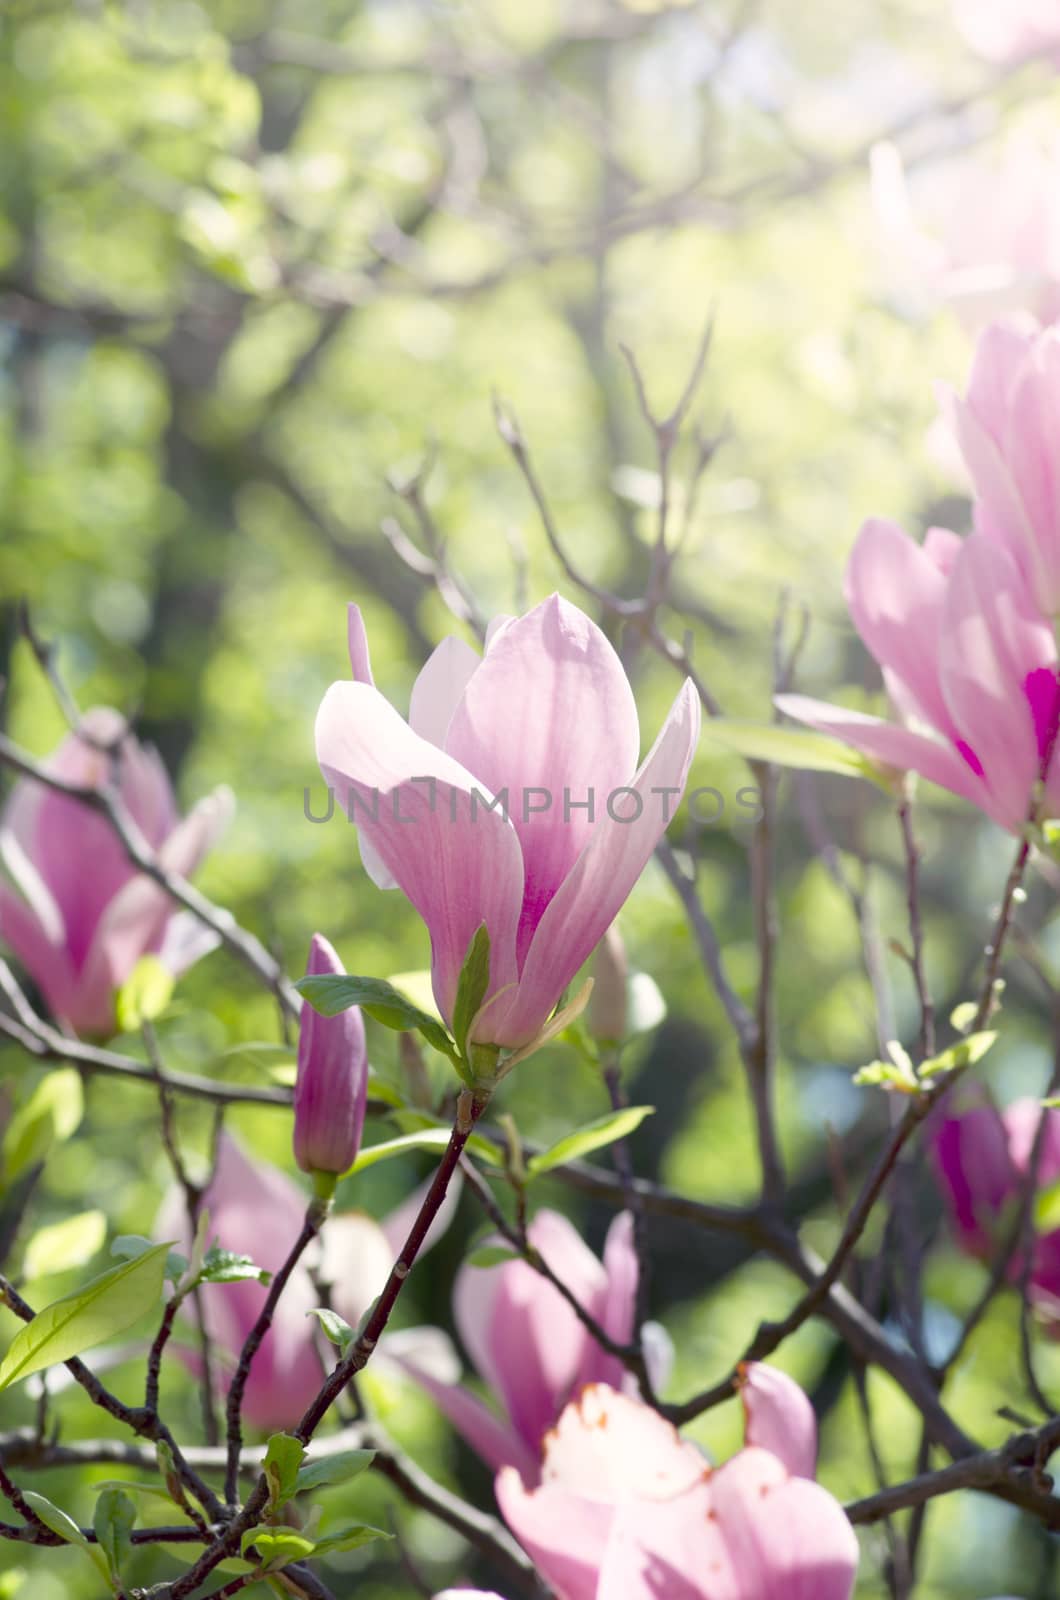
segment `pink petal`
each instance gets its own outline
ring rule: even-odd
[[[858,750],[875,762],[899,772],[914,771],[992,814],[992,798],[985,785],[976,775],[967,759],[962,760],[953,750],[925,736],[870,715],[800,695],[787,694],[774,697],[776,706],[787,715],[836,738]]]
[[[1008,1140],[1009,1155],[1016,1170],[1022,1174],[1028,1171],[1038,1134],[1039,1122],[1044,1122],[1038,1166],[1038,1182],[1041,1187],[1052,1185],[1060,1175],[1060,1110],[1043,1107],[1037,1098],[1025,1097],[1010,1104],[1001,1115]]]
[[[347,606],[348,643],[353,681],[374,685],[374,680],[372,673],[367,635],[361,611],[358,605],[351,602]]]
[[[876,519],[863,525],[848,563],[845,584],[846,601],[861,638],[880,665],[894,673],[908,691],[922,719],[947,737],[952,733],[952,722],[938,684],[937,647],[947,583],[935,562],[894,523]]]
[[[220,936],[206,925],[192,912],[179,912],[170,916],[157,952],[160,962],[174,978],[178,977],[204,956],[218,947],[221,942]]]
[[[1009,1135],[1002,1117],[984,1093],[974,1103],[933,1123],[929,1150],[952,1224],[964,1249],[976,1254],[987,1252],[1002,1210],[1018,1185],[1018,1175],[1009,1150]]]
[[[507,789],[512,820],[522,847],[526,874],[525,899],[519,937],[519,958],[524,957],[543,913],[593,833],[606,827],[603,810],[610,791],[628,782],[636,766],[639,747],[637,711],[628,679],[616,653],[600,629],[576,607],[554,595],[495,635],[478,670],[473,674],[449,725],[446,749],[496,794]],[[591,797],[594,815],[577,806]]]
[[[1002,447],[1011,477],[1016,486],[1033,535],[1031,544],[1033,585],[1037,601],[1049,615],[1060,611],[1060,480],[1056,460],[1057,419],[1060,414],[1060,338],[1051,330],[1036,340],[1011,392]]]
[[[491,992],[515,981],[515,934],[522,898],[522,861],[515,832],[498,811],[490,810],[478,800],[485,792],[459,763],[416,735],[376,690],[363,684],[336,683],[328,690],[318,714],[316,728],[317,752],[324,778],[425,922],[431,936],[433,989],[443,1016],[451,1016],[459,974],[473,935],[484,921],[491,939]]]
[[[697,1447],[681,1439],[675,1428],[653,1409],[641,1401],[599,1384],[588,1385],[564,1410],[555,1428],[547,1435],[542,1481],[610,1503],[625,1505],[644,1500],[664,1502],[687,1493],[699,1485],[711,1469]]]
[[[628,1344],[632,1338],[639,1271],[633,1233],[633,1217],[628,1211],[616,1216],[609,1229],[605,1243],[603,1262],[606,1280],[602,1293],[586,1308],[594,1312],[605,1332],[618,1343]],[[620,1390],[626,1382],[627,1374],[619,1358],[608,1354],[591,1338],[587,1343],[580,1381],[584,1383],[599,1382]]]
[[[590,839],[542,917],[523,966],[519,988],[507,1015],[493,1020],[496,1036],[511,1045],[527,1042],[542,1026],[565,988],[598,943],[628,897],[661,838],[683,790],[699,734],[701,706],[691,682],[685,682],[653,747],[630,785],[642,802],[640,814],[631,820],[617,821],[607,814],[596,826]],[[619,818],[633,812],[629,794],[614,804]]]
[[[528,1493],[517,1470],[511,1467],[502,1470],[495,1482],[496,1497],[507,1524],[561,1600],[597,1600],[597,1576],[604,1559],[615,1513],[612,1506],[581,1497],[562,1488],[545,1486]]]
[[[480,666],[482,658],[462,640],[454,636],[446,636],[433,652],[415,680],[410,701],[409,723],[416,734],[443,749],[452,717],[473,675]]]
[[[1050,627],[1035,609],[1011,556],[980,534],[966,540],[948,586],[939,654],[942,689],[956,725],[981,762],[993,800],[992,811],[1015,829],[1028,815],[1032,790],[1040,772],[1039,721],[1028,698],[1028,680],[1042,669],[1055,694],[1056,651]]]
[[[322,1279],[330,1286],[332,1306],[354,1328],[383,1288],[397,1256],[379,1223],[363,1212],[347,1212],[331,1216],[324,1227],[319,1254],[319,1269]]]
[[[813,1479],[816,1471],[817,1443],[817,1426],[812,1404],[801,1387],[778,1368],[752,1361],[743,1368],[740,1392],[746,1419],[745,1435],[747,1445],[761,1447],[777,1457],[793,1477]]]
[[[718,1532],[731,1565],[732,1600],[850,1600],[859,1558],[856,1535],[837,1501],[820,1486],[804,1479],[789,1477],[780,1460],[762,1449],[746,1448],[712,1475],[712,1504]],[[719,1575],[718,1594],[728,1595]]]
[[[510,1466],[529,1481],[535,1481],[538,1470],[537,1453],[529,1449],[510,1425],[504,1422],[481,1400],[464,1386],[441,1383],[427,1370],[408,1357],[401,1357],[398,1364],[423,1388],[476,1454],[493,1470]]]

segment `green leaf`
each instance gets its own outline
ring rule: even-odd
[[[884,769],[837,739],[823,733],[769,724],[763,725],[721,718],[706,719],[703,736],[746,758],[781,766],[865,778],[892,793],[893,783]]]
[[[973,1001],[959,1003],[950,1014],[950,1021],[955,1030],[963,1034],[967,1033],[973,1025],[979,1009],[977,1003]]]
[[[349,1170],[349,1175],[359,1173],[380,1162],[417,1150],[443,1151],[449,1143],[450,1133],[446,1127],[429,1127],[400,1137],[363,1148]]]
[[[627,1036],[634,1036],[652,1031],[664,1021],[667,1014],[666,1002],[654,978],[646,972],[635,972],[629,977],[628,996]]]
[[[58,1507],[37,1492],[27,1490],[22,1492],[26,1502],[42,1523],[66,1542],[82,1549],[97,1568],[109,1584],[110,1574],[106,1556],[85,1537],[77,1523]]]
[[[459,1058],[445,1029],[436,1019],[412,1003],[387,981],[350,975],[325,974],[302,977],[295,986],[314,1009],[324,1016],[334,1016],[355,1005],[382,1024],[397,1031],[417,1030],[437,1049],[456,1063]]]
[[[282,1432],[269,1436],[263,1470],[269,1486],[269,1510],[274,1513],[294,1494],[298,1472],[305,1455],[305,1447],[292,1435]]]
[[[325,1486],[348,1482],[362,1473],[371,1465],[375,1455],[375,1450],[353,1449],[335,1453],[307,1463],[298,1472],[295,1484],[295,1492],[300,1493]]]
[[[304,1560],[315,1552],[314,1540],[304,1537],[291,1528],[263,1524],[259,1524],[243,1533],[241,1541],[241,1554],[245,1555],[251,1546],[256,1546],[263,1570],[277,1570],[293,1562]]]
[[[45,1159],[53,1147],[71,1137],[81,1123],[84,1105],[81,1077],[74,1068],[64,1068],[50,1073],[39,1083],[27,1102],[13,1116],[4,1135],[2,1150],[4,1180],[9,1185],[23,1173]]]
[[[392,1115],[389,1120],[401,1128],[403,1133],[412,1134],[425,1130],[443,1131],[448,1139],[451,1125],[424,1111],[408,1108]],[[500,1168],[503,1164],[503,1158],[499,1149],[483,1135],[472,1133],[467,1142],[466,1148],[469,1154],[474,1154],[488,1165]],[[435,1148],[431,1145],[425,1148]]]
[[[0,1390],[50,1365],[54,1365],[79,1354],[125,1330],[153,1308],[161,1295],[169,1244],[160,1244],[134,1259],[99,1276],[82,1289],[49,1305],[17,1333],[0,1364]]]
[[[566,1135],[546,1150],[530,1158],[527,1164],[528,1177],[533,1178],[556,1167],[582,1157],[632,1133],[646,1117],[652,1114],[655,1108],[648,1106],[633,1106],[605,1114],[582,1128]]]
[[[494,1267],[510,1260],[522,1259],[519,1252],[506,1245],[500,1244],[487,1244],[475,1249],[465,1258],[464,1265],[471,1267],[484,1269]]]
[[[369,1525],[356,1523],[317,1539],[315,1546],[315,1555],[320,1556],[334,1552],[341,1552],[354,1550],[374,1540],[390,1540],[394,1535]]]
[[[104,1480],[94,1485],[99,1490],[111,1489],[118,1490],[129,1495],[142,1495],[158,1499],[169,1505],[173,1503],[168,1489],[158,1482],[151,1482],[128,1480]]]
[[[973,1065],[985,1055],[997,1038],[997,1031],[985,1030],[970,1035],[923,1063],[919,1070],[920,1079],[925,1079]]]
[[[224,1249],[214,1244],[205,1254],[199,1274],[200,1281],[209,1284],[224,1284],[252,1280],[267,1284],[271,1281],[272,1273],[256,1265],[250,1256]]]
[[[93,1524],[99,1547],[106,1557],[111,1575],[116,1584],[120,1583],[121,1568],[131,1551],[131,1534],[136,1522],[136,1505],[120,1488],[105,1487],[97,1499]]]
[[[24,1255],[23,1272],[28,1281],[86,1264],[102,1247],[106,1234],[106,1216],[101,1210],[90,1210],[37,1230],[28,1242]]]
[[[1040,1234],[1050,1233],[1060,1227],[1060,1178],[1051,1184],[1040,1189],[1034,1199],[1033,1214],[1035,1231]]]
[[[490,941],[487,927],[484,921],[477,929],[469,945],[459,976],[452,1020],[452,1031],[457,1050],[464,1061],[468,1060],[468,1035],[471,1025],[484,1001],[489,986],[490,972]]]
[[[143,1236],[131,1235],[119,1235],[112,1241],[110,1255],[122,1260],[136,1260],[156,1248],[156,1242]],[[179,1281],[188,1268],[188,1262],[181,1253],[171,1250],[166,1258],[164,1277],[175,1283]]]
[[[340,1356],[344,1357],[356,1337],[354,1330],[339,1314],[329,1308],[316,1307],[306,1314],[316,1316],[327,1339],[339,1349]]]
[[[119,1030],[124,1033],[138,1031],[145,1022],[150,1022],[162,1014],[171,1000],[175,984],[174,977],[156,955],[144,955],[137,963],[126,982],[117,993],[115,1007]]]

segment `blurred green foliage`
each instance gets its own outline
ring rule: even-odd
[[[1044,72],[995,83],[953,34],[944,0],[767,0],[696,5],[295,0],[9,0],[0,10],[0,595],[27,599],[80,701],[135,710],[190,802],[219,781],[236,789],[239,817],[200,882],[298,971],[314,929],[333,939],[351,971],[387,976],[426,965],[426,936],[408,905],[371,887],[345,824],[307,822],[302,797],[324,800],[312,753],[312,717],[328,683],[346,675],[344,601],[363,606],[378,684],[401,705],[429,646],[454,626],[436,590],[402,563],[379,529],[388,517],[424,546],[406,486],[430,452],[426,512],[486,616],[565,583],[490,413],[495,391],[515,408],[570,556],[590,579],[629,596],[644,590],[660,485],[652,446],[619,346],[631,347],[661,411],[680,393],[704,319],[715,316],[701,427],[727,435],[690,511],[666,631],[691,630],[695,665],[733,717],[768,717],[773,622],[782,588],[814,613],[799,684],[867,701],[879,692],[839,606],[839,568],[861,517],[890,514],[915,527],[962,506],[929,437],[936,378],[962,379],[969,346],[947,313],[908,319],[880,276],[866,189],[866,142],[911,115],[930,164],[1028,114],[1055,114],[1058,95]],[[868,897],[899,1038],[916,1034],[913,989],[887,939],[906,937],[900,839],[883,796],[842,778],[784,779],[780,803],[780,1128],[813,1244],[826,1251],[837,1235],[833,1188],[850,1183],[887,1107],[849,1077],[880,1050],[856,918],[820,851],[825,838]],[[670,1008],[666,1023],[627,1053],[633,1099],[659,1108],[632,1139],[639,1170],[694,1195],[735,1202],[755,1195],[757,1160],[737,1052],[661,870],[649,870],[622,920],[633,965],[655,975]],[[82,1127],[48,1166],[14,1253],[40,1303],[83,1282],[98,1208],[111,1234],[144,1231],[168,1178],[151,1096],[94,1080]],[[787,1309],[794,1287],[779,1267],[660,1228],[652,1305],[677,1341],[676,1397],[725,1372],[759,1319]],[[1009,851],[1005,839],[943,796],[929,794],[921,811],[930,974],[943,1010],[968,996]],[[998,1503],[959,1495],[928,1514],[919,1597],[934,1600],[1055,1593],[1055,1564],[1046,1538]],[[184,978],[158,1032],[169,1065],[260,1078],[261,1062],[223,1052],[280,1035],[273,1003],[225,951]],[[734,801],[747,773],[705,730],[692,780],[726,797],[718,826],[674,833],[692,855],[738,991],[752,994],[756,968],[747,856],[752,824]],[[811,1324],[778,1357],[813,1391],[823,1417],[822,1480],[845,1500],[871,1492],[875,1479],[847,1359],[826,1328]],[[526,1135],[544,1143],[605,1109],[601,1083],[573,1050],[556,1045],[515,1076],[504,1098]],[[1006,1436],[996,1408],[1019,1403],[1018,1307],[999,1298],[951,1382],[961,1417],[988,1444]],[[420,1395],[375,1374],[366,1387],[394,1432],[440,1478],[488,1499],[487,1479]],[[433,1584],[476,1570],[462,1542],[367,1475],[349,1496],[357,1518],[399,1527],[410,1562]],[[1002,1040],[982,1067],[1003,1098],[1045,1085],[1048,1024],[1032,980],[1013,971]],[[941,1341],[983,1277],[935,1237],[939,1211],[926,1174],[914,1170],[918,1240],[928,1251],[928,1325]],[[8,731],[37,754],[61,736],[60,715],[15,625],[12,605],[2,643]],[[91,1600],[99,1586],[80,1554],[0,1547],[0,1595]],[[451,1274],[480,1218],[466,1197],[455,1229],[414,1277],[398,1320],[448,1322]],[[883,1469],[895,1479],[916,1470],[916,1414],[888,1378],[868,1375]],[[363,1600],[412,1596],[390,1549],[375,1545],[332,1561]],[[339,1203],[383,1214],[427,1168],[423,1158],[377,1167],[345,1185]],[[649,743],[678,682],[632,635],[623,639]],[[263,1156],[292,1167],[284,1115],[241,1109],[229,1122]],[[102,1468],[38,1474],[40,1490],[85,1521]],[[179,1435],[198,1427],[191,1382],[170,1363],[162,1392]],[[691,1432],[722,1454],[740,1441],[737,1405],[706,1416]],[[536,1199],[574,1212],[598,1244],[606,1218],[545,1177]],[[79,1391],[56,1396],[66,1437],[95,1435],[100,1423]],[[867,1531],[859,1597],[884,1595],[885,1539]],[[0,1054],[9,1099],[24,1101],[40,1075],[16,1049]],[[48,1277],[46,1228],[77,1214],[83,1226]],[[1027,916],[1056,953],[1048,890],[1036,889]],[[174,1571],[169,1555],[141,1551],[134,1578],[144,1586]],[[394,1037],[375,1027],[371,1047],[380,1072],[398,1072]],[[181,1137],[204,1148],[208,1117],[182,1107]],[[685,516],[689,445],[676,458],[675,516]],[[5,1422],[30,1423],[32,1402],[5,1395]],[[1060,1354],[1043,1339],[1042,1381],[1060,1382]],[[112,1376],[131,1396],[138,1368],[128,1360]],[[920,111],[967,99],[949,118]]]

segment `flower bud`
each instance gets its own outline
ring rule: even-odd
[[[358,1154],[366,1108],[368,1067],[364,1027],[360,1007],[352,1007],[328,1019],[305,1005],[300,1018],[297,1078],[294,1099],[294,1152],[297,1163],[306,1172],[336,1174],[346,1173]],[[318,933],[312,939],[306,975],[344,974],[344,969],[330,943]]]
[[[588,1008],[588,1023],[590,1032],[597,1040],[615,1042],[622,1040],[627,1033],[628,1003],[628,965],[624,942],[616,924],[612,924],[598,947],[593,966],[594,985]]]

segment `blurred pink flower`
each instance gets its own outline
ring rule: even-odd
[[[884,141],[874,147],[870,159],[872,201],[877,225],[877,249],[890,287],[914,304],[931,310],[939,301],[949,303],[971,332],[1003,313],[1023,312],[1045,325],[1060,317],[1060,140],[1045,141],[1023,130],[989,154],[978,152],[917,180],[914,200],[897,147]]]
[[[1060,1179],[1060,1111],[1042,1108],[1038,1100],[1028,1097],[1015,1101],[1000,1113],[984,1092],[934,1124],[929,1149],[957,1243],[969,1254],[989,1260],[1004,1238],[1012,1219],[1012,1208],[1022,1194],[1030,1166],[1040,1118],[1045,1119],[1037,1177],[1037,1189],[1048,1189]],[[1034,1237],[1028,1287],[1031,1300],[1054,1321],[1060,1321],[1060,1228]],[[1026,1262],[1016,1255],[1011,1266],[1011,1277],[1020,1279]]]
[[[368,1065],[364,1026],[360,1007],[352,1007],[328,1019],[305,1004],[299,1021],[298,1072],[294,1095],[294,1155],[303,1171],[342,1175],[352,1166],[360,1146],[367,1100]],[[307,966],[307,974],[342,974],[345,970],[330,943],[320,934],[313,935]]]
[[[546,1440],[539,1486],[527,1486],[514,1466],[499,1472],[496,1490],[504,1518],[561,1600],[775,1600],[849,1600],[858,1564],[857,1539],[838,1502],[804,1473],[812,1467],[816,1441],[812,1410],[798,1386],[778,1372],[758,1384],[759,1368],[750,1367],[744,1392],[749,1444],[716,1470],[653,1409],[602,1384],[591,1384],[567,1407]],[[769,1446],[753,1442],[761,1434]]]
[[[914,771],[970,801],[1002,826],[1017,832],[1028,818],[1034,786],[1048,766],[1048,805],[1060,810],[1060,779],[1053,755],[1060,709],[1056,646],[1052,628],[1036,607],[1013,557],[1003,545],[979,532],[962,541],[946,530],[931,529],[921,547],[892,523],[876,519],[863,526],[848,563],[845,586],[847,603],[861,638],[880,666],[900,724],[796,695],[777,696],[777,705],[791,717],[836,736],[887,768]]]
[[[209,1237],[226,1250],[250,1256],[256,1265],[274,1274],[283,1264],[300,1232],[308,1200],[287,1176],[267,1163],[252,1160],[232,1136],[223,1133],[215,1175],[202,1200],[209,1215]],[[294,1270],[276,1308],[272,1325],[253,1358],[243,1400],[243,1415],[248,1422],[266,1433],[295,1424],[320,1387],[323,1374],[313,1343],[313,1324],[308,1315],[319,1302],[306,1268],[300,1265]],[[267,1287],[255,1281],[204,1286],[201,1298],[210,1338],[224,1365],[225,1387],[266,1297]],[[156,1237],[179,1238],[186,1249],[190,1242],[182,1192],[175,1188],[166,1196],[154,1229]],[[200,1371],[196,1352],[181,1348],[181,1356],[192,1371]]]
[[[1060,13],[1055,0],[952,0],[955,21],[970,47],[986,59],[1001,63],[1013,63],[1036,54],[1047,54],[1060,66]]]
[[[107,820],[83,804],[24,777],[13,788],[0,819],[0,935],[40,989],[53,1015],[81,1034],[104,1036],[115,1031],[114,997],[143,955],[154,954],[175,977],[216,944],[218,938],[189,913],[177,911],[165,891],[134,868]],[[197,804],[184,820],[178,817],[170,782],[156,752],[122,732],[126,723],[114,709],[97,708],[85,713],[78,732],[71,732],[44,765],[52,774],[78,786],[101,787],[110,781],[115,758],[101,749],[120,739],[117,757],[119,792],[127,812],[164,867],[185,877],[194,872],[232,813],[231,792],[221,788]]]
[[[954,429],[976,492],[974,508],[976,529],[1010,552],[1023,573],[1039,607],[1049,616],[1060,614],[1060,484],[1056,472],[1058,418],[1060,414],[1060,328],[1038,333],[1003,321],[987,329],[978,342],[967,392],[963,398],[948,395]]]
[[[529,1481],[536,1475],[543,1439],[573,1395],[586,1383],[601,1382],[616,1388],[635,1387],[618,1358],[607,1354],[595,1341],[559,1292],[526,1262],[514,1258],[490,1267],[462,1266],[455,1281],[453,1305],[458,1332],[474,1366],[503,1409],[501,1415],[458,1382],[440,1383],[411,1360],[406,1365],[472,1447],[490,1466],[515,1465]],[[601,1263],[564,1215],[541,1209],[528,1227],[529,1240],[550,1268],[613,1339],[626,1344],[632,1335],[638,1273],[630,1214],[622,1213],[610,1226]],[[660,1382],[668,1355],[657,1329],[647,1345]]]
[[[359,829],[364,865],[381,887],[399,886],[420,913],[431,935],[433,988],[441,1014],[451,1019],[459,974],[473,934],[485,922],[492,942],[489,995],[472,1032],[476,1042],[518,1047],[537,1035],[569,983],[603,936],[646,865],[683,790],[699,729],[699,704],[690,682],[680,690],[656,743],[638,770],[639,724],[632,692],[620,660],[601,630],[577,608],[554,595],[521,618],[494,621],[483,658],[456,637],[442,641],[415,682],[407,724],[372,684],[365,636],[356,607],[350,611],[351,661],[356,682],[331,685],[317,714],[317,753],[323,776]]]

